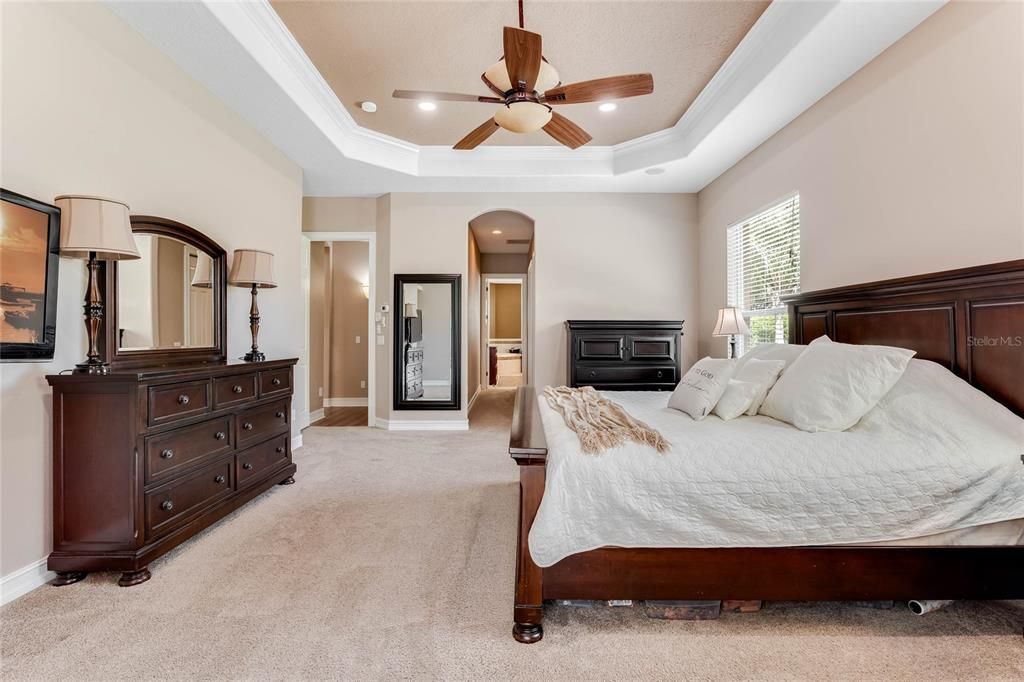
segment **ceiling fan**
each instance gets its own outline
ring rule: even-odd
[[[571,104],[618,99],[653,93],[653,79],[650,73],[615,76],[562,85],[558,73],[543,57],[541,35],[523,29],[523,3],[519,0],[519,28],[506,26],[503,33],[504,57],[481,74],[481,78],[495,96],[489,96],[427,91],[394,90],[393,97],[401,99],[481,102],[501,105],[493,117],[479,126],[453,146],[458,150],[470,150],[481,144],[500,127],[516,133],[529,133],[542,129],[561,144],[576,150],[593,138],[576,124],[552,109],[552,105]]]

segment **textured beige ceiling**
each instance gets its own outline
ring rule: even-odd
[[[496,105],[470,102],[440,102],[435,112],[421,112],[414,101],[392,99],[394,89],[433,90],[489,95],[479,75],[502,55],[502,26],[518,24],[516,3],[512,0],[493,0],[473,2],[273,0],[272,6],[359,125],[423,145],[451,145],[491,116]],[[525,0],[525,27],[544,36],[544,56],[557,68],[564,83],[629,73],[651,72],[656,86],[653,95],[621,100],[615,113],[599,113],[596,103],[559,106],[558,111],[574,120],[594,137],[593,146],[614,144],[673,126],[768,5],[761,1],[569,1]],[[485,145],[557,145],[543,132],[517,135],[500,129]],[[378,112],[368,115],[358,107],[366,99],[378,104]]]
[[[500,254],[525,254],[529,252],[529,243],[508,244],[509,240],[521,241],[525,240],[529,242],[533,238],[534,228],[534,221],[528,217],[518,212],[506,210],[495,210],[483,214],[471,220],[469,224],[481,253]],[[501,234],[497,235],[493,234],[493,230],[500,230]]]

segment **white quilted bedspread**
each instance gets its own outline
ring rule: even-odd
[[[539,566],[549,566],[572,554],[604,546],[669,547],[787,546],[858,543],[904,539],[1024,517],[1024,421],[935,363],[915,359],[891,393],[855,427],[843,433],[807,433],[765,416],[741,417],[726,423],[713,415],[700,422],[667,407],[668,392],[610,392],[604,394],[659,431],[673,444],[670,453],[661,456],[649,448],[630,444],[595,456],[581,453],[576,436],[541,398],[540,407],[549,448],[545,495],[528,538],[532,557]]]

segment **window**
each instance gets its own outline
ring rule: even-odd
[[[794,195],[764,211],[730,227],[727,240],[728,305],[740,309],[751,331],[749,338],[737,337],[737,355],[741,355],[747,348],[766,342],[783,343],[788,341],[788,319],[786,307],[781,300],[783,296],[800,292],[800,250],[799,195]]]

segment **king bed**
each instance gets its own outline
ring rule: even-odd
[[[725,422],[713,416],[698,422],[666,406],[666,393],[607,392],[603,395],[664,435],[673,446],[664,456],[640,445],[622,446],[595,456],[581,453],[577,437],[529,385],[518,389],[508,451],[519,466],[520,490],[513,636],[522,643],[541,640],[544,600],[871,600],[1024,598],[1024,419],[1024,280],[1024,261],[1009,262],[801,294],[788,299],[791,343],[804,344],[825,335],[840,343],[894,346],[917,351],[902,379],[849,431],[808,433],[761,414]]]

